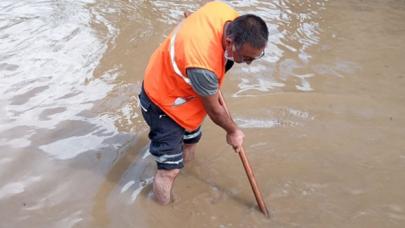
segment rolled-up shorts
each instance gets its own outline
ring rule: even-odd
[[[158,169],[163,169],[167,170],[176,169],[180,169],[184,167],[183,158],[183,144],[193,144],[198,143],[202,135],[200,126],[196,131],[188,132],[167,115],[156,105],[150,100],[142,88],[141,92],[139,95],[140,104],[143,117],[147,124],[149,125],[150,129],[148,136],[151,141],[149,151],[155,158]]]

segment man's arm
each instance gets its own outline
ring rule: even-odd
[[[193,89],[198,95],[202,101],[205,109],[212,121],[224,129],[227,133],[227,143],[231,145],[237,152],[241,147],[243,142],[244,134],[238,127],[227,112],[225,106],[220,102],[219,97],[219,84],[216,75],[212,72],[208,70],[200,68],[188,68],[186,71],[190,79]]]
[[[224,129],[227,133],[227,143],[231,145],[235,150],[237,152],[239,152],[243,144],[244,134],[234,122],[231,117],[227,112],[224,106],[219,101],[219,89],[216,94],[209,96],[200,96],[205,109],[212,121]]]

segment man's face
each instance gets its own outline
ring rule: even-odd
[[[232,53],[232,55],[236,63],[242,63],[244,62],[248,64],[252,63],[255,60],[262,57],[264,55],[264,51],[265,47],[258,49],[251,46],[250,44],[246,43],[239,47],[236,46],[232,40],[228,40],[227,44],[228,53]]]

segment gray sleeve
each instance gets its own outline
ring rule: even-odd
[[[215,73],[212,72],[208,70],[200,68],[187,68],[186,72],[191,82],[192,87],[197,94],[201,96],[209,96],[215,94],[217,91],[219,86],[218,84],[218,80],[215,74]]]

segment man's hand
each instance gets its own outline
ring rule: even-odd
[[[228,132],[226,136],[227,142],[228,144],[232,146],[236,153],[237,151],[237,153],[241,152],[244,138],[245,136],[243,132],[243,131],[238,128],[233,132],[229,133]]]

